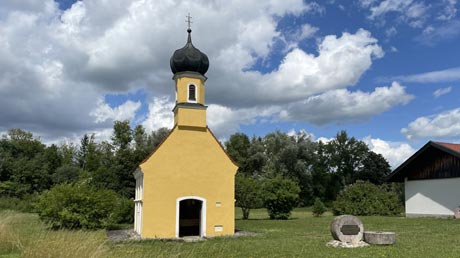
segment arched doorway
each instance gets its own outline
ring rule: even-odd
[[[206,236],[206,200],[202,198],[198,197],[191,197],[184,197],[177,199],[176,208],[177,206],[176,217],[176,237],[194,236],[198,236],[202,237]]]

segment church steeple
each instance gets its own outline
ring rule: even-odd
[[[184,47],[175,51],[170,60],[170,65],[172,73],[174,74],[173,79],[176,85],[176,105],[173,110],[175,117],[175,125],[185,128],[192,127],[206,128],[206,121],[205,90],[206,73],[209,67],[209,58],[192,44],[190,22],[190,15],[187,15],[189,28],[187,29],[188,35],[187,43]]]
[[[207,71],[209,67],[209,61],[207,55],[203,53],[192,44],[190,22],[190,15],[188,15],[188,27],[187,31],[188,33],[188,37],[186,45],[182,48],[175,51],[170,60],[170,66],[173,73],[174,74],[187,71],[190,72],[197,72],[204,76]]]

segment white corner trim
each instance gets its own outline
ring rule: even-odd
[[[185,197],[180,197],[176,199],[176,220],[175,237],[179,239],[179,223],[180,207],[180,203],[182,200],[193,199],[198,200],[202,202],[201,212],[200,231],[200,237],[206,237],[206,199],[201,197],[195,196],[183,196]]]
[[[135,179],[136,178],[137,179],[138,177],[143,175],[143,173],[140,167],[139,167],[134,171],[133,175]]]

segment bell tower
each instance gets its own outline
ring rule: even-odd
[[[207,78],[205,75],[209,67],[209,58],[192,44],[190,22],[190,16],[187,16],[189,25],[188,31],[188,37],[186,45],[182,48],[175,51],[170,60],[170,65],[172,73],[174,74],[173,79],[175,81],[176,99],[176,104],[173,110],[174,114],[174,125],[184,129],[189,128],[206,128],[206,111],[207,107],[205,104],[205,82]]]

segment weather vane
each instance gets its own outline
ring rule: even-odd
[[[186,21],[188,24],[188,30],[191,30],[191,25],[193,22],[191,20],[192,16],[191,18],[190,13],[188,13],[187,17],[186,15],[187,20]]]

